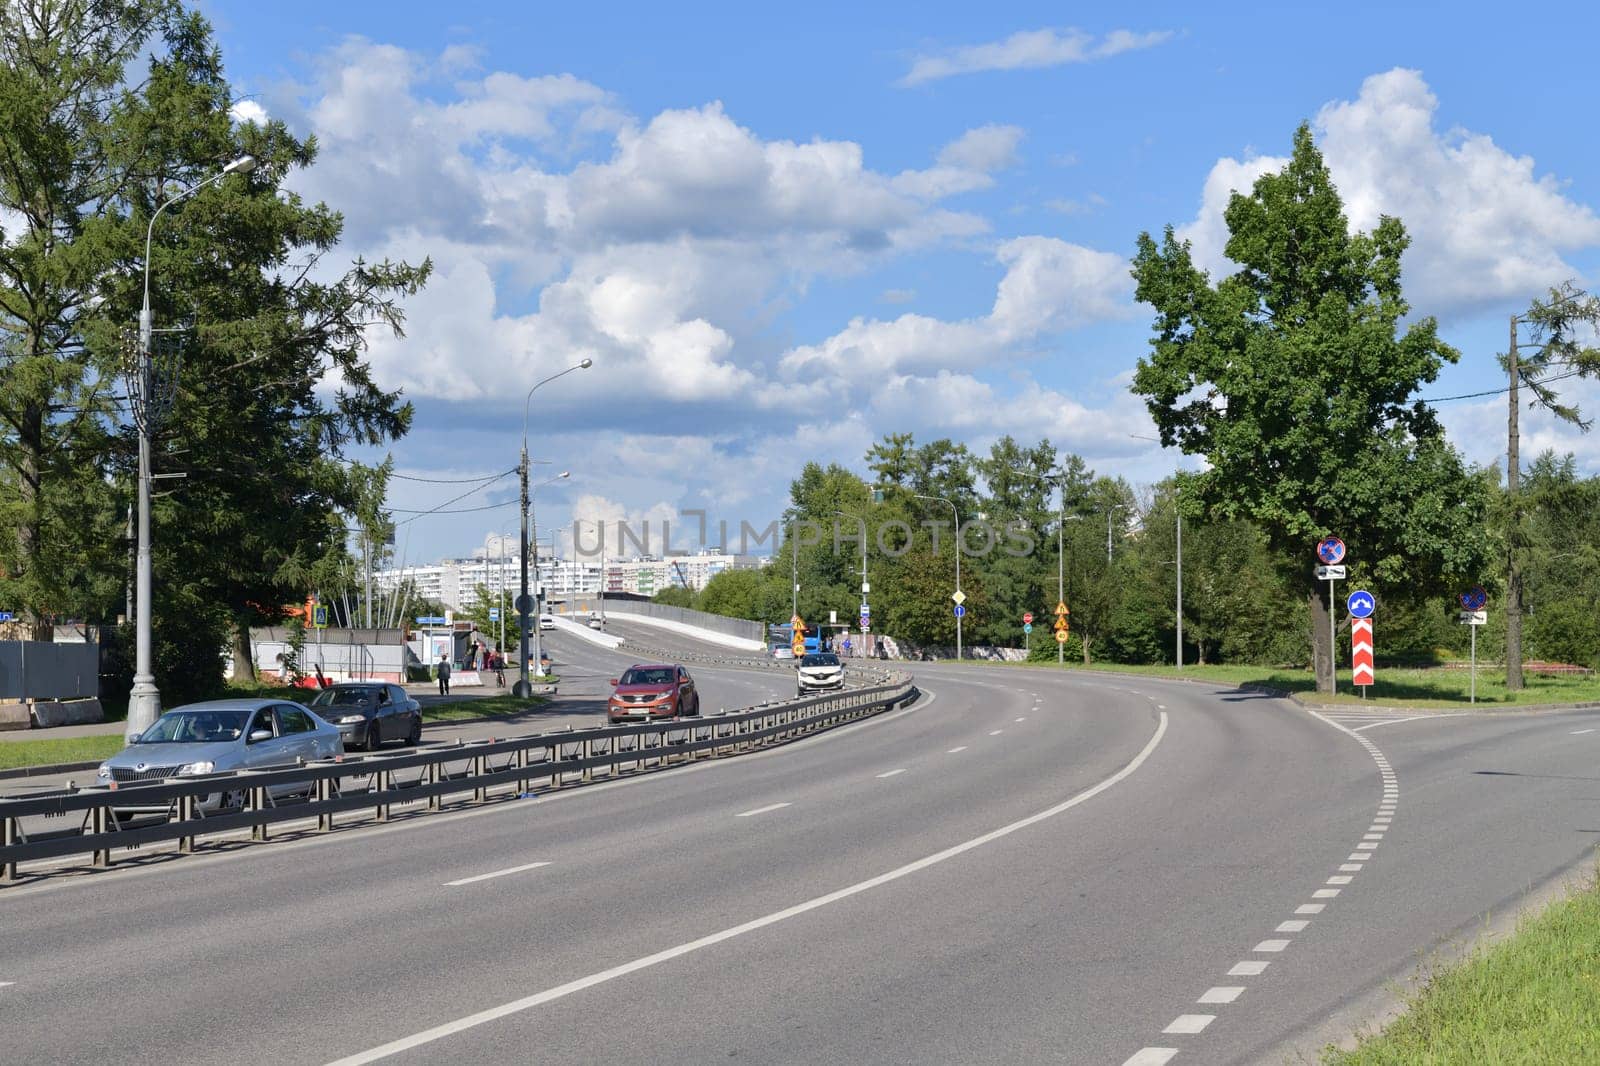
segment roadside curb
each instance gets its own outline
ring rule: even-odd
[[[70,763],[20,767],[0,770],[0,780],[49,775],[97,768],[103,760],[94,760]]]

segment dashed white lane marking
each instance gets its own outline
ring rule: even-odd
[[[1356,862],[1364,862],[1372,857],[1371,853],[1366,851],[1356,851],[1349,856],[1347,861]]]
[[[1204,1014],[1185,1014],[1179,1016],[1163,1030],[1163,1034],[1193,1034],[1200,1033],[1215,1019],[1216,1015]]]
[[[875,776],[880,779],[891,777],[906,772],[904,768],[898,768]]]
[[[1168,717],[1162,713],[1153,736],[1130,762],[1100,782],[1050,807],[884,873],[745,922],[482,1011],[435,1026],[332,1062],[329,1066],[362,1066],[542,1005],[805,914],[909,876],[1054,817],[1084,803],[1135,773],[1157,749],[1167,731]]]
[[[15,982],[4,981],[0,981],[0,988],[14,986]]]
[[[1027,720],[1025,717],[1019,717],[1014,720],[1017,723],[1021,723]]]
[[[1284,951],[1290,943],[1290,939],[1267,939],[1258,943],[1252,950],[1256,952],[1271,953],[1275,953]]]
[[[1359,872],[1365,864],[1361,862],[1348,862],[1341,864],[1339,868],[1341,872],[1350,873]]]
[[[1588,729],[1585,729],[1573,731],[1570,735],[1581,735],[1595,732],[1596,730],[1592,728]]]
[[[1003,729],[992,730],[988,735],[991,736],[995,736],[999,735],[1003,733]]]
[[[1234,1002],[1245,990],[1245,986],[1216,986],[1209,989],[1198,998],[1197,1002],[1201,1004],[1226,1004]]]
[[[792,805],[788,802],[779,802],[737,814],[736,817],[751,817],[785,808]]]
[[[1328,878],[1326,883],[1330,885],[1348,885],[1353,881],[1353,877],[1349,875],[1335,875]]]
[[[1320,899],[1329,899],[1337,897],[1340,893],[1340,890],[1335,888],[1323,888],[1315,890],[1312,894],[1313,898]]]
[[[1178,1052],[1177,1048],[1155,1047],[1146,1047],[1141,1049],[1132,1056],[1125,1060],[1122,1066],[1165,1066]]]
[[[1258,976],[1263,973],[1270,963],[1264,960],[1245,960],[1237,963],[1226,973],[1230,976]]]
[[[1287,933],[1300,932],[1306,929],[1310,923],[1306,920],[1288,920],[1279,924],[1274,931],[1278,932]]]
[[[444,887],[457,887],[490,879],[514,874],[551,865],[546,861],[541,861],[468,877],[444,883]]]
[[[1325,904],[1315,904],[1302,904],[1297,907],[1295,913],[1298,914],[1320,914],[1325,908]]]
[[[947,753],[953,754],[961,752],[967,750],[967,746],[959,746],[948,750]]]

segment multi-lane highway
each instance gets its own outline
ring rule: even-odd
[[[18,1061],[327,1062],[972,1062],[1195,1063],[1280,1062],[1357,1022],[1432,946],[1469,933],[1590,853],[1597,834],[1594,716],[1322,719],[1281,701],[1197,685],[999,667],[920,666],[921,703],[777,750],[532,799],[125,871],[0,890],[0,1008],[8,1056]],[[697,669],[711,705],[787,693],[785,675]],[[565,671],[613,672],[628,656],[574,645]]]

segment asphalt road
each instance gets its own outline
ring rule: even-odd
[[[0,1006],[8,1057],[17,1061],[328,1062],[337,1060],[415,1062],[927,1062],[1216,1063],[1289,1061],[1327,1029],[1351,1025],[1431,947],[1463,935],[1591,854],[1600,826],[1595,715],[1323,720],[1282,701],[1196,685],[993,667],[921,666],[921,704],[760,754],[486,808],[0,891]],[[609,672],[623,657],[595,648],[573,650],[573,667]],[[783,687],[785,677],[748,672],[726,683]]]

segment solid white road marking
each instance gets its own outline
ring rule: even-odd
[[[1226,1004],[1234,1002],[1245,990],[1244,986],[1216,986],[1207,990],[1196,1002],[1203,1004]]]
[[[750,817],[789,807],[792,804],[788,802],[780,802],[769,805],[737,814],[736,817]]]
[[[967,746],[958,746],[958,747],[950,749],[946,752],[952,754],[967,750]]]
[[[1325,908],[1326,904],[1305,904],[1297,906],[1295,914],[1320,914]]]
[[[1262,960],[1245,960],[1237,963],[1227,972],[1229,976],[1259,976],[1267,967],[1270,962]]]
[[[1204,1014],[1185,1014],[1179,1016],[1163,1030],[1163,1034],[1195,1034],[1201,1032],[1215,1019],[1216,1015]]]
[[[1123,1062],[1122,1066],[1165,1066],[1178,1052],[1177,1048],[1155,1047],[1144,1047]]]
[[[494,878],[518,873],[550,865],[547,861],[545,862],[536,862],[464,878],[445,883],[443,887],[457,887]]]
[[[998,729],[991,732],[987,735],[992,736],[1000,735],[1004,730]]]
[[[1306,920],[1290,920],[1280,923],[1275,930],[1277,932],[1285,932],[1290,933],[1303,931],[1310,923]]]
[[[1261,941],[1252,950],[1258,952],[1283,952],[1291,941],[1288,939],[1270,939]]]
[[[1056,805],[887,872],[767,915],[566,983],[520,999],[514,1000],[335,1061],[329,1066],[361,1066],[533,1008],[812,911],[903,878],[1061,814],[1093,798],[1137,771],[1157,748],[1167,730],[1168,720],[1164,712],[1151,739],[1129,763],[1102,781]]]
[[[880,779],[891,777],[906,772],[904,768],[898,768],[875,776]]]

